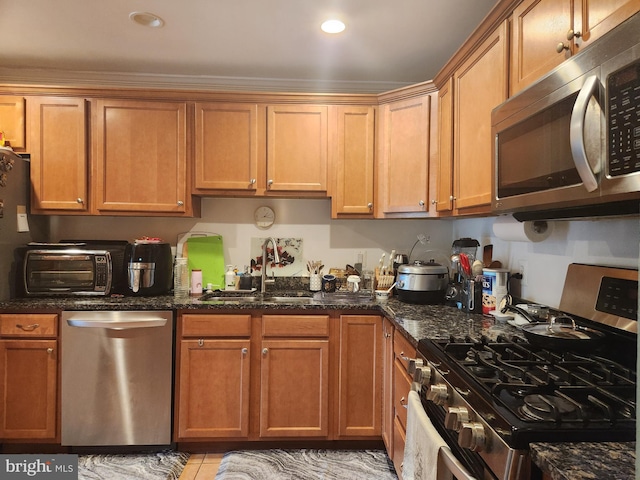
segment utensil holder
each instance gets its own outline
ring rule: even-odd
[[[320,291],[321,289],[321,276],[318,274],[311,274],[309,278],[309,285],[310,291]]]

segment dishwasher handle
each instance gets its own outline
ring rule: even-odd
[[[67,324],[72,327],[89,328],[103,328],[117,330],[140,328],[145,328],[162,327],[166,325],[168,319],[156,317],[152,317],[150,318],[143,318],[132,320],[93,320],[71,319],[67,319]]]

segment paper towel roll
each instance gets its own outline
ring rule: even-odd
[[[494,235],[500,239],[508,241],[533,242],[539,242],[544,240],[550,236],[553,230],[553,224],[546,221],[533,221],[519,222],[510,215],[504,215],[496,218],[493,225],[493,229]]]

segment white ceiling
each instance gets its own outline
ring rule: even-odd
[[[235,85],[239,88],[377,92],[431,79],[469,36],[495,4],[495,0],[65,0],[0,0],[0,83],[35,83],[46,81],[65,83],[134,83],[219,86]],[[151,12],[166,21],[162,28],[143,27],[131,21],[128,14],[135,11]],[[344,33],[331,37],[320,31],[319,26],[327,17],[338,17],[348,25]]]

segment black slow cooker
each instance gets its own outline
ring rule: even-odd
[[[449,281],[449,273],[447,267],[430,260],[429,262],[416,261],[411,264],[402,265],[398,267],[398,272],[396,289],[399,300],[406,303],[421,304],[434,304],[443,303],[446,291]]]

